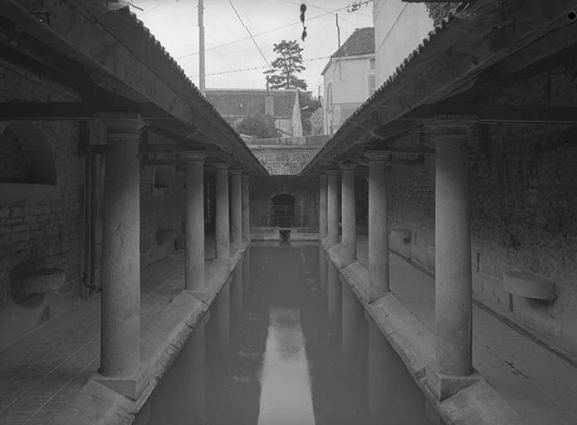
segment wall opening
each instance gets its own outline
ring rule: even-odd
[[[294,225],[295,209],[295,199],[293,196],[286,194],[280,194],[272,197],[271,217],[272,225],[280,227],[291,227]]]
[[[0,134],[0,183],[33,184],[42,184],[53,185],[57,184],[56,170],[50,146],[46,141],[41,131],[29,123],[10,124]]]

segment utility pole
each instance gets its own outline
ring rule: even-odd
[[[341,47],[340,30],[338,18],[338,12],[335,17],[336,17],[336,21],[338,48],[338,53],[337,58],[339,69],[339,79],[341,79],[342,78],[341,73],[341,64],[340,57],[341,53],[340,51]]]
[[[204,8],[203,4],[203,0],[198,0],[198,15],[199,37],[199,86],[200,92],[204,95],[206,94],[205,81],[205,48],[204,35],[203,14]]]

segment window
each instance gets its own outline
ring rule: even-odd
[[[368,75],[368,86],[369,96],[371,96],[375,93],[376,89],[376,76],[374,75]]]
[[[369,62],[369,70],[371,71],[375,71],[376,69],[376,59],[370,59]]]

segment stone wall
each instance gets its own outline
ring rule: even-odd
[[[471,202],[472,268],[475,299],[512,321],[551,347],[573,359],[577,359],[577,227],[575,219],[577,203],[577,129],[558,126],[543,126],[485,124],[471,129],[471,136],[479,142],[470,144],[469,155]],[[410,239],[391,236],[391,248],[434,273],[434,157],[428,156],[423,167],[396,167],[387,175],[392,229],[410,230]],[[574,80],[574,69],[559,68],[511,85],[487,102],[503,103],[574,106],[577,96]],[[555,283],[557,299],[551,302],[511,294],[503,290],[503,282],[506,272],[521,271]]]
[[[272,177],[265,180],[251,180],[250,193],[250,216],[251,227],[266,227],[270,225],[266,218],[270,216],[273,197],[280,194],[287,194],[295,197],[295,207],[304,218],[296,223],[298,227],[318,228],[318,179],[309,179],[301,177],[277,177]]]
[[[0,122],[0,348],[15,340],[19,336],[64,312],[96,293],[89,285],[101,286],[100,275],[102,228],[102,203],[104,192],[105,156],[99,153],[92,155],[92,161],[88,160],[88,141],[96,145],[104,143],[101,127],[97,123],[83,124],[71,121],[41,122]],[[146,164],[145,158],[141,155],[141,266],[145,267],[175,250],[174,239],[181,234],[184,215],[184,200],[183,169],[177,172],[175,165],[163,167],[163,179],[168,182],[167,187],[154,188],[155,168]],[[0,98],[4,101],[47,101],[72,102],[80,100],[75,92],[11,64],[0,61]],[[149,134],[144,143],[154,144],[171,143],[169,139]],[[157,158],[174,158],[174,154],[156,154]],[[90,279],[91,265],[94,278]],[[92,226],[94,239],[90,238]]]

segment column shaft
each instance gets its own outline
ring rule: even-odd
[[[185,269],[185,289],[201,293],[205,293],[204,268],[205,246],[204,217],[204,180],[203,175],[204,157],[204,153],[192,153],[187,155],[186,180],[186,207],[185,228],[186,246]]]
[[[385,154],[379,152],[369,153],[369,194],[368,217],[368,248],[369,278],[371,298],[373,301],[390,291],[389,276],[389,258],[388,213],[386,197],[384,160]]]
[[[338,193],[338,171],[330,171],[327,178],[328,182],[327,189],[327,242],[329,248],[339,243],[339,216]]]
[[[434,132],[437,151],[436,156],[436,175],[435,222],[436,259],[435,263],[436,281],[435,307],[437,348],[436,353],[438,371],[447,375],[458,376],[468,376],[472,370],[472,341],[471,336],[472,298],[471,254],[469,220],[468,164],[465,152],[465,132],[463,127],[459,127],[450,128],[445,125]]]
[[[243,175],[242,178],[242,229],[243,239],[245,243],[249,242],[251,238],[250,233],[250,206],[249,183],[249,175]]]
[[[237,170],[233,170],[231,173],[231,225],[231,243],[237,250],[242,244],[242,194],[241,173]]]
[[[230,243],[229,234],[230,230],[229,223],[229,199],[228,176],[228,169],[229,165],[225,163],[214,164],[217,169],[216,174],[216,210],[215,214],[216,226],[215,232],[216,254],[216,259],[229,258],[230,254]]]
[[[350,164],[341,165],[342,179],[342,245],[344,249],[343,255],[348,262],[356,261],[357,246],[356,245],[356,217],[355,198],[354,175],[354,165]]]
[[[106,170],[103,207],[102,266],[101,329],[101,361],[100,372],[107,377],[123,377],[136,373],[140,360],[140,194],[139,168],[138,157],[139,130],[142,124],[139,118],[132,117],[124,119],[108,119],[106,123],[108,143],[106,151]]]
[[[325,238],[327,234],[327,178],[326,174],[321,174],[319,178],[319,235],[321,240]]]

